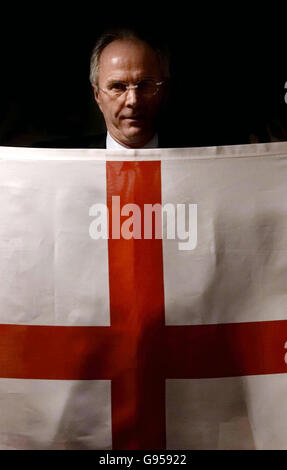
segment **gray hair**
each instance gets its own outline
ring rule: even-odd
[[[112,42],[116,40],[126,39],[137,40],[141,40],[145,42],[151,46],[157,54],[164,79],[170,77],[169,64],[169,54],[166,46],[156,44],[151,40],[145,38],[133,30],[131,29],[116,29],[114,30],[108,31],[101,36],[97,41],[92,52],[90,63],[90,81],[93,87],[98,88],[99,64],[101,54],[106,46]]]

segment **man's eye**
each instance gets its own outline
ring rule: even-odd
[[[141,91],[149,91],[154,89],[155,85],[155,84],[152,80],[148,80],[148,79],[146,80],[142,80],[138,85],[138,89]]]
[[[138,85],[140,87],[144,87],[148,86],[153,82],[150,80],[143,80],[139,82]]]
[[[118,83],[113,83],[110,88],[110,90],[114,91],[118,91],[123,92],[126,90],[126,85],[124,83],[120,83],[120,82]]]

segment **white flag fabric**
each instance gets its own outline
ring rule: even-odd
[[[0,148],[0,339],[0,449],[287,449],[287,407],[285,397],[287,380],[287,142],[223,147],[127,150]]]

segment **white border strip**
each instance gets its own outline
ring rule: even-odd
[[[137,149],[117,150],[95,149],[69,149],[14,147],[0,147],[0,160],[50,160],[58,160],[101,161],[119,160],[134,161],[164,160],[191,159],[218,159],[225,158],[268,157],[278,156],[287,157],[287,142],[270,142],[272,143],[254,144],[250,144],[226,146],[201,147],[154,149]]]

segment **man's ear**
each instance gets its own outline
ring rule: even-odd
[[[100,102],[98,87],[95,85],[93,85],[93,89],[95,101],[96,101],[101,111],[102,111],[101,105]]]

